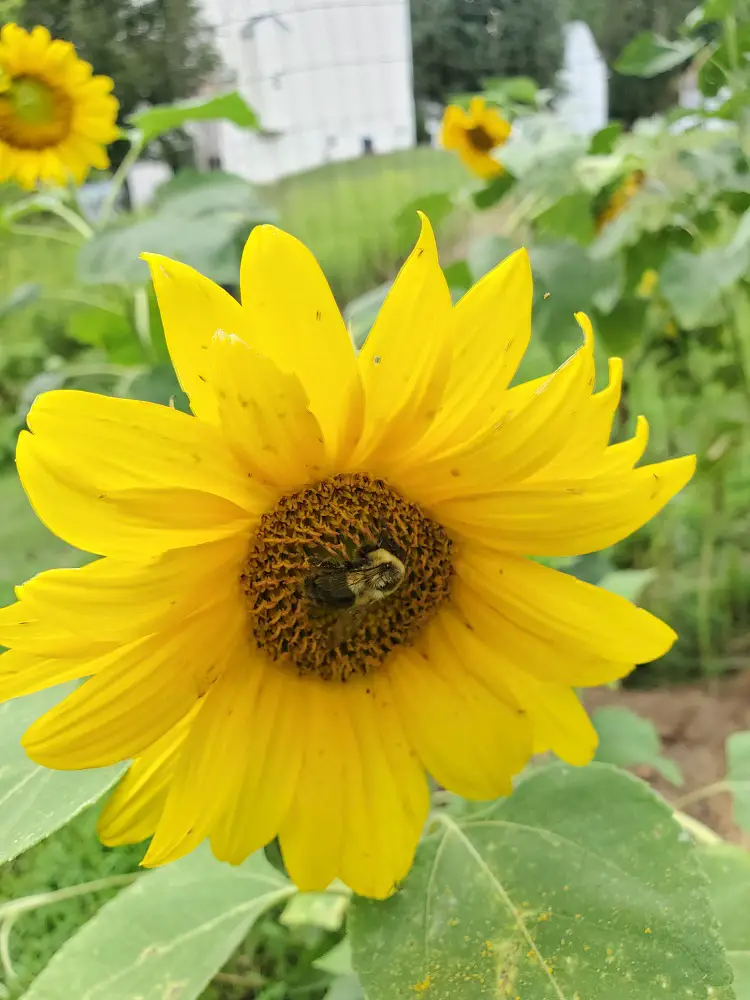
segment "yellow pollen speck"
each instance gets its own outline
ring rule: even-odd
[[[543,297],[545,300],[549,298],[551,294],[550,292],[545,292],[543,296]]]
[[[582,919],[582,914],[578,913],[574,915],[576,920]]]
[[[564,885],[563,887],[563,891],[569,891],[569,885]]]
[[[422,993],[426,991],[430,988],[431,984],[431,976],[428,974],[425,979],[418,983],[411,986],[411,990],[417,993]]]
[[[652,932],[650,927],[646,927],[644,931],[645,934],[651,934]]]
[[[590,950],[590,946],[586,944],[583,945],[583,949],[584,951],[588,951]]]

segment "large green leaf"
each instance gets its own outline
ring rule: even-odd
[[[578,770],[562,765],[545,768],[523,781],[509,799],[458,820],[443,812],[436,823],[437,829],[420,847],[413,871],[400,891],[384,904],[355,899],[350,920],[353,961],[369,1000],[413,1000],[416,991],[433,1000],[482,1000],[521,997],[525,1000],[655,1000],[684,1000],[685,996],[730,1000],[732,975],[711,913],[705,883],[691,845],[667,806],[644,782],[602,764]]]
[[[293,894],[295,888],[258,852],[237,868],[217,862],[203,847],[186,858],[142,877],[100,910],[52,959],[24,996],[28,1000],[193,1000],[230,956],[262,912]]]
[[[243,241],[254,224],[272,219],[274,214],[260,201],[256,189],[238,176],[220,172],[201,174],[190,172],[187,179],[176,181],[159,197],[155,213],[147,217],[132,217],[96,234],[81,250],[78,261],[79,277],[86,284],[119,284],[144,283],[148,277],[147,267],[138,257],[144,251],[160,253],[192,266],[221,284],[236,284],[239,276],[239,260]]]
[[[20,745],[21,736],[34,721],[60,701],[75,685],[70,684],[0,704],[0,864],[7,862],[58,829],[87,806],[96,801],[115,781],[122,770],[122,766],[71,772],[49,770],[32,762]]]
[[[733,809],[735,822],[744,830],[750,831],[750,731],[743,731],[729,735],[726,744],[727,768],[727,776],[733,795]]]
[[[709,891],[714,911],[719,921],[722,938],[735,975],[734,988],[737,1000],[750,1000],[750,853],[736,846],[727,843],[708,846],[701,846],[697,849],[702,866],[709,879]]]
[[[599,745],[596,756],[598,761],[623,767],[633,767],[647,764],[673,784],[680,787],[684,782],[681,770],[675,762],[661,754],[661,740],[652,722],[621,706],[607,706],[599,709],[593,713],[592,720],[599,736]]]
[[[679,324],[683,329],[690,330],[715,325],[723,314],[722,298],[724,293],[747,272],[750,262],[750,248],[732,244],[712,249],[696,254],[677,249],[667,259],[659,273],[659,286],[662,294],[672,309]]]
[[[615,64],[614,69],[621,74],[648,78],[653,77],[682,65],[694,56],[703,46],[702,39],[682,39],[670,41],[653,32],[646,31],[635,37],[626,47]]]
[[[224,119],[242,127],[254,129],[259,128],[257,116],[238,92],[234,91],[202,100],[191,100],[165,105],[157,105],[131,115],[127,122],[140,131],[144,144],[149,142],[168,131],[182,127],[189,122],[201,120]]]

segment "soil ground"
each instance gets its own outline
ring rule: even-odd
[[[685,786],[677,790],[649,767],[637,769],[639,776],[646,779],[670,802],[676,803],[691,792],[722,779],[725,775],[725,740],[732,732],[750,729],[750,670],[733,676],[674,687],[649,690],[595,689],[588,692],[585,701],[590,711],[605,705],[619,705],[653,721],[663,741],[663,753],[673,759],[681,768],[685,777]],[[742,834],[731,820],[731,796],[727,793],[719,793],[687,806],[684,810],[728,840],[750,848],[750,834]]]

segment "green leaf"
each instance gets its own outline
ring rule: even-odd
[[[622,133],[622,125],[618,122],[612,122],[597,132],[591,139],[589,150],[589,155],[606,155],[611,153],[616,142]]]
[[[711,55],[701,66],[698,72],[697,82],[702,95],[713,98],[727,82],[727,76],[729,69],[729,63],[725,45],[720,45],[713,51]]]
[[[653,77],[682,65],[690,59],[702,48],[704,43],[701,39],[682,39],[670,41],[653,32],[646,31],[638,35],[627,45],[614,65],[614,69],[621,74],[648,78]]]
[[[733,793],[733,810],[735,823],[744,830],[750,831],[750,730],[731,734],[726,741],[727,771],[727,777]]]
[[[406,246],[415,243],[419,235],[420,225],[419,212],[425,213],[436,231],[454,209],[454,200],[449,192],[436,192],[423,195],[414,199],[401,209],[395,218],[394,224],[399,233],[400,238]]]
[[[466,262],[474,282],[478,281],[511,253],[521,246],[520,242],[502,235],[494,235],[476,240],[471,243],[467,256]]]
[[[446,280],[452,292],[458,292],[462,294],[472,286],[473,280],[470,269],[466,260],[458,260],[443,268]]]
[[[315,960],[313,964],[318,969],[330,973],[331,975],[344,976],[352,973],[352,965],[351,946],[348,938],[345,938],[319,958]]]
[[[722,939],[735,975],[734,988],[738,1000],[750,1000],[750,853],[729,843],[697,847],[698,856],[709,881],[709,892],[714,912],[718,918]]]
[[[384,301],[391,287],[391,281],[363,294],[350,302],[343,310],[343,316],[348,328],[356,350],[361,349]]]
[[[417,992],[433,1000],[483,1000],[522,997],[526,1000],[596,999],[607,1000],[681,1000],[689,996],[726,1000],[733,998],[731,971],[723,951],[701,873],[689,839],[673,818],[670,808],[643,782],[607,766],[595,764],[581,770],[560,765],[546,768],[523,780],[510,798],[458,821],[443,812],[435,823],[436,831],[420,846],[413,870],[399,893],[384,903],[354,899],[349,925],[354,965],[369,1000],[412,1000]]]
[[[536,217],[534,221],[537,229],[541,234],[563,238],[568,237],[583,245],[588,244],[592,239],[595,233],[594,221],[591,211],[591,196],[584,191],[578,191],[564,196]]]
[[[620,569],[609,572],[598,582],[599,586],[631,601],[637,603],[643,592],[658,574],[654,568],[640,570],[636,569]]]
[[[121,313],[96,306],[85,306],[72,313],[68,320],[67,327],[68,335],[80,343],[100,348],[106,352],[109,361],[116,364],[135,364],[142,360],[142,352],[135,329]]]
[[[652,722],[623,707],[612,706],[600,708],[592,714],[592,721],[599,736],[599,745],[596,755],[598,761],[625,768],[643,765],[649,765],[674,785],[682,786],[685,782],[678,764],[661,754],[661,740]]]
[[[489,102],[498,104],[501,108],[510,103],[525,104],[535,106],[539,89],[538,84],[532,78],[525,76],[516,76],[514,77],[492,77],[483,79],[482,84],[484,97]]]
[[[116,897],[59,950],[23,997],[27,1000],[173,1000],[194,1000],[233,952],[261,914],[294,893],[294,887],[258,852],[239,867],[220,864],[204,846],[185,858],[146,875]]]
[[[597,309],[592,318],[595,330],[610,354],[625,355],[642,342],[646,324],[647,302],[625,297],[612,304],[608,303],[609,311]],[[595,293],[594,304],[602,300],[602,293]]]
[[[476,208],[481,209],[487,209],[497,204],[507,193],[513,186],[515,182],[515,178],[513,174],[506,169],[503,173],[491,180],[482,188],[474,192],[472,196]]]
[[[27,282],[16,286],[8,297],[4,301],[0,301],[0,321],[6,319],[11,313],[24,308],[38,300],[42,289],[40,284]]]
[[[76,684],[67,684],[53,689],[13,700],[0,705],[0,849],[0,864],[6,863],[62,826],[101,796],[117,779],[125,767],[118,766],[82,771],[56,771],[41,767],[30,760],[19,743],[22,735],[33,722],[60,701],[75,688]]]
[[[127,395],[131,398],[167,405],[172,405],[183,412],[190,413],[189,399],[181,388],[171,365],[160,365],[140,375],[131,382]]]
[[[676,249],[666,260],[659,273],[659,288],[664,298],[670,306],[680,327],[689,330],[715,325],[724,313],[722,301],[723,293],[738,281],[750,266],[750,248],[733,243],[722,247],[712,248],[698,254]]]
[[[349,897],[345,894],[330,892],[312,893],[300,893],[292,897],[287,904],[279,919],[282,924],[289,927],[310,926],[318,927],[330,932],[339,930],[344,922],[349,903]]]
[[[81,250],[78,260],[79,279],[88,284],[142,284],[148,280],[148,268],[138,257],[144,250],[176,258],[200,271],[220,284],[237,284],[239,276],[239,262],[243,243],[254,224],[274,218],[273,213],[261,202],[255,189],[240,177],[223,172],[191,173],[190,177],[160,194],[155,214],[146,218],[131,217],[95,235]]]
[[[365,996],[360,983],[359,977],[354,974],[351,974],[337,979],[325,995],[324,1000],[365,1000]]]
[[[204,120],[224,119],[244,128],[256,129],[260,127],[256,114],[247,104],[239,92],[235,91],[202,100],[191,100],[162,105],[157,105],[131,115],[128,120],[129,124],[141,132],[144,145],[166,132],[182,127],[189,122]]]

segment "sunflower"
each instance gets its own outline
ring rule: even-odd
[[[157,866],[188,853],[208,837],[215,857],[236,864],[277,836],[290,876],[304,890],[321,890],[337,876],[362,895],[385,898],[408,871],[429,808],[428,775],[460,795],[482,801],[506,794],[533,752],[550,750],[576,766],[591,760],[597,737],[572,687],[611,681],[668,650],[676,636],[668,626],[624,599],[538,563],[528,556],[569,556],[609,547],[650,519],[690,479],[695,465],[692,456],[636,468],[648,435],[642,418],[633,439],[607,444],[620,390],[621,362],[611,361],[609,386],[595,394],[592,326],[582,313],[583,344],[563,366],[546,377],[508,388],[530,337],[532,287],[528,256],[519,250],[486,276],[453,308],[429,222],[423,218],[420,239],[399,274],[358,357],[321,269],[301,242],[269,225],[252,230],[241,261],[242,304],[193,269],[161,256],[146,253],[172,358],[194,415],[151,403],[62,389],[38,396],[18,441],[17,466],[24,487],[40,520],[68,543],[103,557],[81,568],[45,571],[17,589],[18,602],[0,611],[0,698],[7,699],[81,677],[89,678],[28,730],[22,741],[32,760],[55,769],[79,769],[133,761],[101,816],[100,835],[107,845],[152,838],[143,864]]]
[[[464,164],[475,174],[481,178],[489,180],[503,173],[503,166],[491,156],[491,152],[505,143],[509,137],[511,129],[510,125],[495,108],[487,108],[483,97],[472,97],[468,112],[457,105],[449,105],[445,110],[441,127],[440,144],[446,149],[456,151]]]
[[[0,30],[0,181],[15,179],[23,188],[32,189],[38,180],[55,185],[65,185],[70,177],[77,183],[83,182],[91,167],[105,170],[110,164],[104,146],[117,138],[116,118],[119,104],[111,93],[113,82],[106,76],[92,76],[92,67],[77,57],[74,47],[68,41],[52,40],[46,28],[37,25],[30,33],[11,22]]]
[[[604,208],[596,217],[596,231],[601,232],[603,228],[620,215],[643,186],[647,177],[643,170],[638,169],[628,174],[611,195]]]

